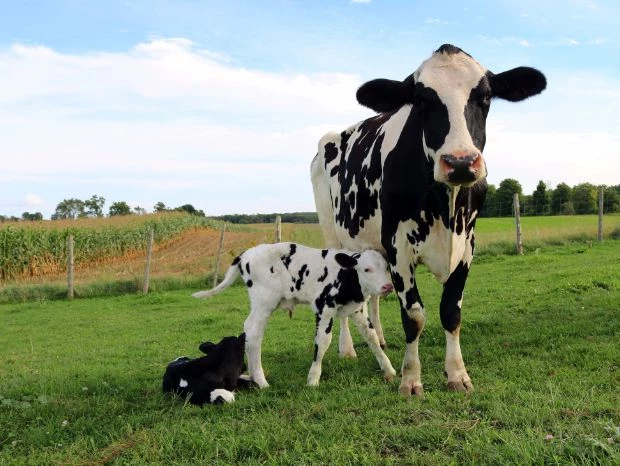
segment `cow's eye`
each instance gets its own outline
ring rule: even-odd
[[[366,268],[365,267],[364,272],[368,273],[372,272],[372,269],[370,268]]]

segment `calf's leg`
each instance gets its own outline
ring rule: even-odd
[[[268,308],[256,303],[252,303],[252,309],[249,316],[244,323],[244,331],[246,334],[246,342],[245,347],[248,363],[248,372],[253,381],[261,388],[265,388],[269,386],[264,374],[261,361],[261,347],[265,329],[269,318],[274,308]]]
[[[348,317],[345,316],[340,318],[339,350],[340,357],[354,358],[358,357],[357,356],[353,344],[348,323]]]
[[[314,359],[308,375],[308,386],[318,386],[322,370],[322,360],[331,342],[332,336],[332,331],[333,319],[335,315],[335,310],[330,308],[325,308],[321,313],[317,313],[316,318],[316,331],[315,338]]]
[[[384,377],[387,381],[391,381],[395,377],[396,373],[389,359],[381,347],[379,341],[377,334],[368,317],[366,306],[365,305],[352,314],[352,318],[358,330],[368,345],[378,362],[380,367],[384,373]]]

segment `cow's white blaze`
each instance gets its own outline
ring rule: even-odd
[[[435,91],[442,103],[446,106],[448,113],[450,128],[441,147],[436,150],[427,147],[425,135],[423,141],[425,153],[434,160],[434,176],[437,181],[446,183],[447,179],[439,164],[439,157],[444,154],[454,154],[458,153],[477,154],[482,157],[481,151],[474,144],[467,126],[464,112],[471,92],[488,71],[472,58],[464,53],[448,54],[437,53],[422,63],[414,75],[414,79]],[[475,179],[480,179],[486,177],[486,169],[483,162]]]

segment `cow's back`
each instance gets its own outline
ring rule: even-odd
[[[396,112],[380,114],[358,123],[341,132],[330,132],[321,138],[318,145],[318,152],[311,164],[311,175],[317,211],[327,246],[358,251],[369,249],[383,251],[381,240],[382,219],[380,194],[383,181],[383,168],[386,158],[396,146],[411,110],[411,106],[405,105]]]

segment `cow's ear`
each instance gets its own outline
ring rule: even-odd
[[[394,111],[410,101],[410,92],[408,87],[404,82],[386,79],[375,79],[364,84],[357,90],[356,97],[360,104],[380,113]]]
[[[207,353],[217,346],[214,343],[210,342],[205,342],[199,345],[199,350],[205,354],[209,354]]]
[[[497,74],[489,73],[489,78],[492,90],[493,96],[510,101],[515,102],[520,101],[540,93],[545,89],[547,84],[546,77],[539,71],[533,68],[527,67],[519,67]]]
[[[353,257],[347,254],[343,253],[338,253],[334,256],[336,261],[341,267],[346,268],[350,268],[354,267],[358,263],[356,259]]]

